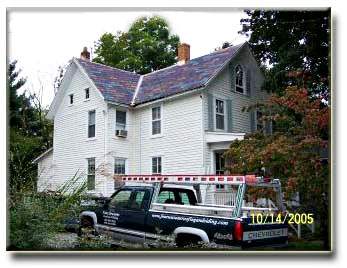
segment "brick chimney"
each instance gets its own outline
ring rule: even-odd
[[[84,47],[82,52],[81,53],[81,57],[80,57],[81,59],[86,61],[90,61],[90,52],[88,52],[87,47]]]
[[[183,65],[189,62],[190,58],[190,45],[185,43],[183,43],[179,45],[178,50],[178,60],[177,64],[179,65]]]

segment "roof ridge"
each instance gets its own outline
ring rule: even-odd
[[[111,66],[103,64],[90,61],[83,60],[79,58],[75,58],[78,60],[84,61],[85,62],[99,65],[114,69],[116,69],[116,70],[132,74],[135,74],[140,76],[142,75],[135,73],[137,72],[132,72],[121,69]]]
[[[131,100],[130,106],[134,106],[135,104],[136,99],[137,95],[142,83],[144,75],[141,75],[138,82],[135,90],[133,95],[132,102]]]
[[[143,75],[146,76],[151,75],[151,74],[159,72],[173,67],[179,67],[184,66],[188,64],[192,61],[197,60],[201,58],[209,55],[221,53],[222,50],[224,50],[226,51],[232,48],[232,47],[236,48],[235,47],[239,46],[239,48],[243,46],[243,45],[248,42],[245,42],[235,45],[229,47],[221,50],[216,51],[191,59],[187,64],[179,65],[177,63],[170,66],[166,67],[162,69],[157,70],[153,72],[145,74]]]

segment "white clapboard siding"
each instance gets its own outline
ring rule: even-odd
[[[38,172],[37,191],[39,192],[53,191],[55,188],[53,177],[53,151],[51,151],[44,155],[38,162]]]
[[[96,192],[104,192],[103,176],[99,172],[105,161],[104,153],[105,139],[105,115],[106,105],[99,93],[92,86],[79,69],[77,68],[73,75],[64,95],[64,98],[59,107],[54,120],[54,150],[53,154],[54,168],[54,180],[56,185],[60,185],[72,178],[76,174],[81,177],[81,182],[85,179],[87,168],[87,158],[96,157],[96,167],[98,168],[96,178]],[[96,138],[92,139],[87,139],[88,111],[96,109]],[[90,88],[90,96],[89,100],[85,100],[85,89]],[[74,101],[73,105],[69,105],[69,95],[74,93]]]
[[[114,191],[114,181],[113,179],[115,158],[121,158],[126,159],[126,173],[131,172],[135,164],[133,157],[133,150],[134,138],[136,133],[134,132],[133,111],[126,108],[114,105],[110,105],[108,109],[107,140],[107,161],[109,164],[108,172],[106,178],[106,190],[105,195],[110,196]],[[115,136],[116,114],[117,110],[126,111],[126,129],[128,133],[126,138],[120,137]]]
[[[231,90],[231,83],[235,83],[231,80],[230,69],[228,65],[207,87],[207,90],[204,95],[204,130],[208,132],[208,104],[207,95],[210,94],[218,98],[225,100],[232,100],[232,133],[248,133],[251,131],[250,120],[250,114],[246,111],[242,111],[243,107],[247,107],[252,104],[255,104],[257,101],[264,100],[269,96],[266,92],[260,90],[263,82],[263,77],[254,58],[250,53],[248,47],[245,47],[232,61],[233,66],[242,65],[245,73],[247,68],[251,74],[251,96],[244,95]],[[204,153],[205,151],[205,164],[207,173],[213,172],[212,159],[211,160],[212,150],[211,146],[205,143]]]
[[[154,138],[151,135],[151,110],[152,106],[147,106],[140,109],[136,109],[134,114],[135,120],[135,144],[133,152],[136,165],[130,171],[136,174],[148,174],[152,172],[151,167],[151,157],[158,156],[162,156],[162,174],[198,174],[203,171],[202,152],[202,101],[199,94],[191,94],[183,97],[173,99],[162,102],[162,136]]]

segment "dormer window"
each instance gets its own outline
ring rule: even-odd
[[[242,67],[239,65],[237,65],[235,69],[235,84],[236,92],[242,93],[243,94],[245,93],[244,86],[244,73]]]
[[[69,97],[69,104],[72,105],[73,103],[73,94],[70,94]]]
[[[86,88],[85,91],[85,99],[89,99],[89,88]]]

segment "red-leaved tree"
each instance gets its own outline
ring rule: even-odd
[[[259,103],[247,109],[247,111],[257,109],[262,113],[261,122],[272,122],[273,128],[272,135],[267,135],[261,128],[254,133],[246,135],[244,140],[233,142],[225,155],[231,160],[229,168],[232,173],[240,173],[244,174],[251,173],[263,174],[265,169],[265,175],[280,179],[285,196],[289,200],[292,193],[300,193],[300,213],[313,213],[315,221],[320,223],[320,234],[327,246],[329,241],[330,189],[330,158],[322,155],[329,152],[330,108],[319,99],[313,100],[309,98],[305,88],[288,87],[283,96],[272,95],[265,103]]]

